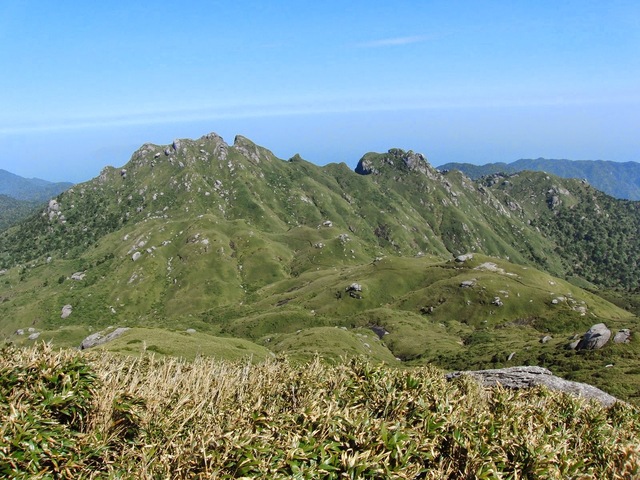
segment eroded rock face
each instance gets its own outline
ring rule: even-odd
[[[477,380],[485,387],[493,387],[499,385],[504,387],[517,389],[541,386],[589,400],[594,400],[606,407],[611,406],[619,400],[596,387],[587,384],[565,380],[552,374],[548,369],[535,366],[520,366],[508,368],[474,371],[459,371],[447,374],[449,380],[465,375],[469,375]]]
[[[609,340],[611,336],[611,332],[603,322],[592,326],[584,335],[576,347],[578,350],[593,349],[598,349],[603,347]]]

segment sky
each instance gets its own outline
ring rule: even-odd
[[[230,144],[238,133],[286,159],[297,153],[318,165],[342,161],[353,167],[365,152],[400,148],[422,152],[435,167],[448,162],[486,163],[539,157],[640,162],[640,1],[410,0],[168,1],[1,0],[0,13],[0,167],[19,175],[55,181],[83,182],[97,176],[104,166],[123,166],[142,143],[170,144],[174,138],[196,138],[215,131]]]

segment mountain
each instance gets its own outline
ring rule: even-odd
[[[483,165],[474,165],[466,163],[447,163],[437,168],[441,170],[459,170],[474,179],[497,173],[514,173],[527,170],[547,172],[565,178],[585,179],[596,188],[616,198],[635,200],[640,200],[640,163],[634,162],[593,161],[583,160],[574,161],[570,160],[539,159],[521,159],[511,163],[491,163]]]
[[[15,224],[19,221],[27,217],[49,200],[53,198],[73,185],[72,183],[64,182],[55,183],[35,178],[29,179],[24,178],[4,170],[0,169],[0,231],[5,229]]]
[[[38,208],[42,206],[41,202],[34,201],[18,200],[8,196],[0,194],[0,231],[3,230],[34,213]]]
[[[0,195],[5,195],[18,200],[33,202],[45,202],[61,193],[74,184],[67,182],[58,182],[56,183],[36,178],[28,179],[14,174],[0,168]]]
[[[170,145],[144,144],[122,168],[106,167],[97,178],[66,190],[35,215],[0,234],[0,334],[11,342],[32,344],[35,336],[61,346],[78,346],[86,336],[116,326],[130,328],[103,348],[137,355],[142,350],[191,358],[204,354],[232,358],[286,353],[294,359],[308,359],[316,352],[335,361],[345,355],[362,355],[391,364],[435,364],[456,370],[526,364],[550,366],[572,379],[590,379],[611,393],[627,399],[640,398],[640,342],[611,345],[592,353],[566,350],[570,338],[581,335],[595,323],[606,323],[611,330],[638,329],[637,317],[604,299],[599,292],[613,287],[630,296],[639,285],[638,204],[609,197],[583,182],[532,172],[486,178],[476,183],[456,170],[441,174],[419,153],[397,149],[364,155],[354,172],[344,164],[313,165],[297,155],[286,161],[239,135],[231,146],[214,133],[195,140],[176,140]],[[603,376],[601,368],[613,364]]]

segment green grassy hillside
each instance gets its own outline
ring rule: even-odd
[[[531,173],[473,181],[458,172],[438,173],[421,154],[394,149],[386,153],[367,153],[355,173],[342,164],[318,167],[297,156],[286,162],[241,136],[230,146],[214,133],[197,140],[177,140],[170,145],[143,145],[123,168],[106,167],[99,177],[64,192],[42,211],[0,235],[0,335],[7,341],[26,346],[43,339],[59,346],[78,346],[85,336],[112,327],[132,327],[125,335],[101,348],[134,355],[146,350],[192,358],[201,355],[232,359],[247,353],[258,359],[285,352],[295,361],[306,361],[317,353],[333,361],[344,355],[367,355],[372,361],[414,365],[431,364],[455,369],[522,364],[544,364],[576,379],[589,379],[626,399],[640,398],[640,351],[635,334],[629,344],[609,345],[599,352],[578,353],[564,347],[594,324],[604,322],[612,329],[638,330],[638,317],[604,299],[603,286],[629,290],[637,285],[638,204],[613,200],[582,183]],[[463,262],[453,260],[466,252],[474,255]]]
[[[599,190],[619,199],[640,200],[640,162],[620,162],[596,160],[539,159],[521,159],[511,163],[491,163],[483,165],[476,165],[464,163],[450,163],[437,167],[442,170],[459,170],[474,179],[498,173],[509,174],[525,171],[542,171],[564,178],[585,179],[592,185]]]

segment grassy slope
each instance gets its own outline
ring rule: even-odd
[[[566,272],[567,262],[550,253],[558,247],[553,238],[535,232],[530,220],[552,219],[546,200],[534,196],[558,180],[524,176],[505,185],[479,186],[455,171],[443,176],[425,164],[419,172],[404,163],[411,155],[400,151],[365,156],[379,171],[367,176],[353,174],[344,164],[318,167],[298,158],[285,162],[241,137],[230,147],[214,136],[167,147],[144,145],[124,169],[106,168],[98,179],[75,187],[58,198],[60,211],[32,217],[30,221],[1,236],[3,260],[29,259],[0,277],[0,334],[14,342],[31,343],[13,332],[32,326],[59,345],[77,346],[85,335],[112,325],[157,329],[146,333],[158,350],[193,357],[201,352],[227,357],[218,338],[239,338],[253,343],[244,345],[259,356],[267,350],[288,352],[296,359],[307,359],[317,351],[334,359],[342,353],[363,353],[378,361],[394,362],[396,357],[416,364],[434,362],[445,368],[468,368],[539,362],[586,381],[591,374],[596,384],[609,387],[626,398],[638,397],[640,378],[632,366],[640,358],[637,344],[607,347],[596,362],[564,349],[570,338],[602,320],[612,327],[637,329],[637,319],[595,295],[533,268],[534,261],[556,274]],[[478,255],[463,265],[450,261],[451,255],[471,251],[490,253],[493,257]],[[369,326],[384,327],[389,333],[379,341],[361,337]],[[159,337],[187,339],[182,332],[194,327],[199,333],[185,342],[157,344]],[[363,286],[362,298],[352,298],[345,289],[355,281]],[[65,304],[73,304],[73,313],[66,320],[59,316]],[[475,270],[488,261],[504,271]],[[579,196],[564,195],[564,207],[575,205]],[[460,288],[462,280],[476,279],[473,288]],[[538,340],[550,332],[553,340],[543,346]],[[614,362],[617,377],[602,368]],[[87,274],[83,280],[70,279],[76,271]],[[501,307],[491,303],[500,296]]]

